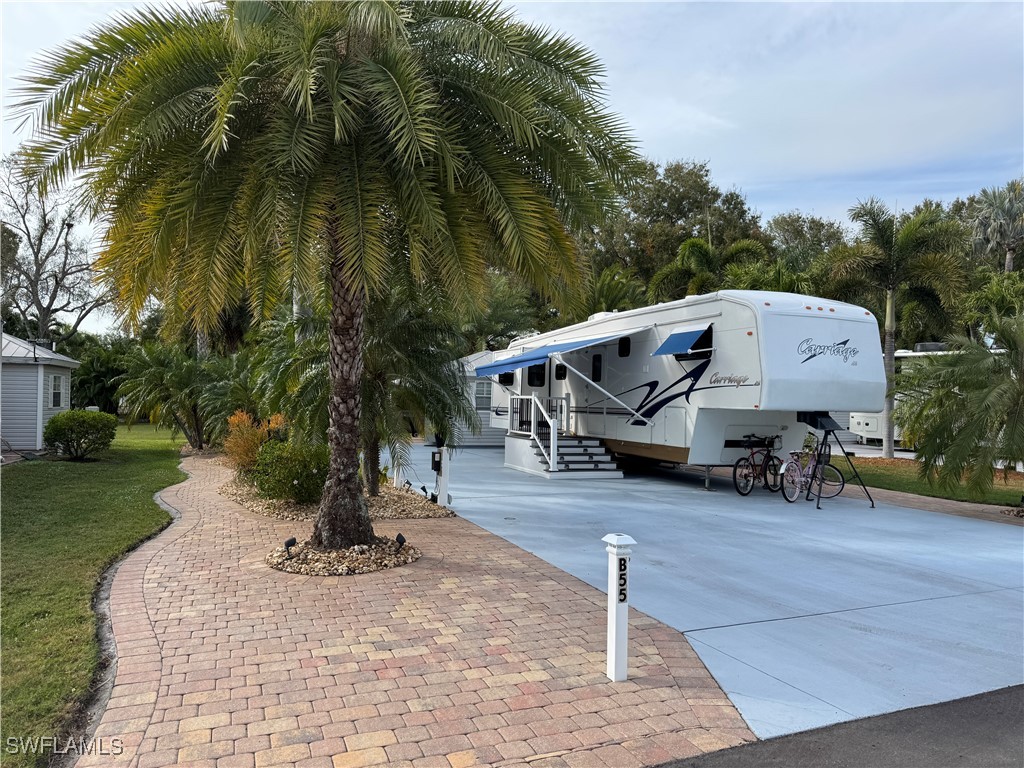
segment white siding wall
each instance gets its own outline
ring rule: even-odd
[[[36,450],[42,447],[37,442],[38,392],[38,366],[33,364],[29,365],[6,363],[2,365],[2,381],[0,381],[0,433],[16,450]]]
[[[460,444],[461,446],[496,447],[504,446],[506,430],[490,427],[489,423],[490,415],[490,393],[491,381],[470,376],[467,379],[467,397],[476,405],[477,415],[481,424],[481,435],[475,435],[465,431]]]

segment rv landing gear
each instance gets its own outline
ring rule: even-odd
[[[704,469],[705,471],[705,475],[704,490],[710,492],[716,492],[711,486],[711,469],[712,469],[710,465],[705,465]]]

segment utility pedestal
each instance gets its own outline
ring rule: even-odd
[[[631,545],[637,544],[632,537],[621,533],[613,533],[603,537],[608,555],[608,608],[607,631],[607,665],[606,674],[612,682],[620,682],[627,680],[628,658],[628,610],[629,560],[632,553]]]

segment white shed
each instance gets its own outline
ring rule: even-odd
[[[2,356],[0,360],[0,435],[14,450],[41,450],[43,446],[43,427],[54,414],[70,409],[71,372],[81,364],[77,361],[31,342],[2,333]]]

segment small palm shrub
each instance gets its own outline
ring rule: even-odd
[[[303,445],[269,440],[261,446],[255,466],[249,474],[261,496],[276,499],[287,499],[300,503],[313,503],[320,501],[330,460],[327,446]]]
[[[109,448],[116,435],[117,418],[111,414],[78,410],[69,410],[55,415],[49,420],[44,430],[44,441],[47,447],[73,460],[82,460],[91,454]]]
[[[227,435],[224,440],[224,450],[229,464],[241,474],[252,472],[258,461],[261,447],[270,440],[283,441],[286,436],[286,425],[284,417],[280,414],[275,414],[268,420],[255,419],[246,411],[238,410],[227,419]]]

